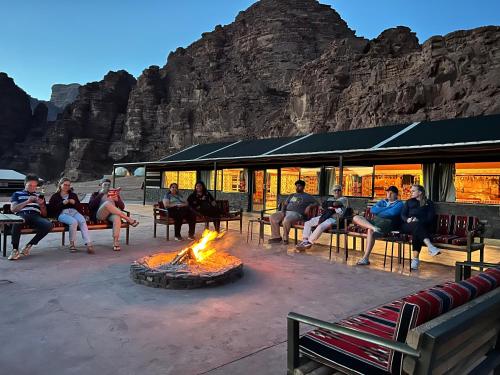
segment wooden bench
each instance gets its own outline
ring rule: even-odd
[[[335,323],[331,323],[291,312],[287,319],[288,338],[287,349],[287,364],[288,374],[307,374],[309,370],[323,366],[347,374],[469,374],[498,374],[500,369],[500,265],[468,262],[457,262],[456,282],[449,282],[424,290]],[[460,279],[469,274],[471,266],[485,267],[489,269],[465,280]],[[299,323],[311,325],[317,328],[299,337]]]
[[[112,229],[112,223],[108,221],[99,221],[101,220],[94,221],[90,220],[90,212],[88,203],[81,203],[81,214],[86,217],[87,221],[88,230],[97,230]],[[49,233],[61,233],[62,236],[61,241],[63,247],[65,244],[65,235],[69,230],[68,226],[58,221],[57,219],[48,217],[48,219],[53,223],[53,227]],[[6,257],[7,243],[7,236],[11,235],[11,226],[5,226],[5,228],[1,228],[1,238],[3,237],[2,245],[1,243],[4,258]],[[126,238],[126,244],[129,245],[130,230],[130,226],[128,222],[122,221],[121,228],[125,228]],[[30,234],[35,234],[36,232],[34,229],[23,223],[21,230],[21,235]],[[10,209],[10,204],[4,204],[2,211],[3,213],[8,214],[12,213]],[[123,210],[126,215],[130,217],[130,212]]]
[[[162,200],[153,205],[154,230],[152,231],[155,239],[157,235],[157,225],[161,224],[166,226],[166,239],[169,240],[170,236],[169,231],[169,227],[174,225],[174,218],[169,217],[168,210],[164,206]],[[237,210],[230,210],[229,201],[227,200],[217,200],[216,203],[218,208],[221,213],[220,221],[226,223],[226,230],[228,230],[229,221],[238,221],[240,234],[242,233],[243,223],[243,209]],[[196,223],[205,223],[206,228],[208,228],[211,219],[204,216],[196,215]],[[188,224],[187,220],[183,220],[183,224]]]
[[[454,251],[465,252],[467,261],[472,261],[472,253],[479,251],[479,261],[484,262],[484,229],[488,222],[472,216],[445,214],[438,214],[435,219],[434,232],[431,236],[431,241],[437,248]],[[367,235],[367,230],[354,224],[349,224],[346,235],[353,238],[353,250],[356,250],[356,239],[361,238],[361,251],[364,251],[364,240]],[[409,235],[397,232],[393,232],[389,237],[380,237],[375,239],[384,241],[391,240],[403,245],[408,243],[411,255],[411,235]],[[368,206],[362,216],[372,220],[373,216]]]
[[[336,236],[336,252],[339,253],[340,249],[340,235],[345,233],[345,228],[347,228],[347,219],[345,218],[352,216],[352,211],[349,206],[343,218],[340,218],[338,214],[333,214],[336,219],[336,225],[330,229],[322,233],[330,234],[329,251],[329,259],[331,260],[332,256],[333,242],[333,237]],[[299,221],[292,225],[292,229],[294,230],[294,239],[296,245],[298,242],[298,230],[303,230],[305,222],[317,216],[321,215],[322,211],[320,205],[311,205],[305,209],[305,219]],[[280,207],[277,209],[267,209],[261,211],[259,221],[260,225],[259,232],[259,243],[264,241],[264,225],[271,225],[269,212],[273,211],[278,212]],[[345,238],[344,246],[345,252],[345,257],[347,260],[347,239]],[[281,223],[279,227],[283,227]],[[316,227],[312,227],[313,231]]]

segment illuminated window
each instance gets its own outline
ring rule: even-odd
[[[334,185],[339,184],[338,168],[332,167],[326,167],[325,170],[326,181],[325,183],[326,187],[326,191],[325,191],[327,195],[333,195],[333,191],[332,190]]]
[[[166,171],[163,175],[163,188],[169,188],[170,184],[174,183],[178,184],[179,189],[188,190],[194,189],[196,181],[196,171]]]
[[[222,177],[222,170],[217,170],[217,191],[221,191],[222,189],[223,178]],[[209,178],[208,182],[207,187],[209,190],[214,190],[214,172],[212,169],[209,173]]]
[[[246,177],[244,169],[224,169],[222,174],[223,192],[246,192]]]
[[[295,186],[295,182],[300,179],[306,181],[305,192],[310,194],[315,195],[319,194],[319,184],[320,168],[307,168],[289,167],[281,168],[281,183],[280,190],[281,194],[285,195],[295,193],[296,189]]]
[[[386,194],[385,190],[390,186],[396,186],[399,190],[399,199],[406,200],[410,198],[410,189],[412,184],[423,184],[422,169],[421,164],[402,164],[400,165],[381,165],[375,166],[374,197],[379,198],[385,198]]]
[[[456,170],[455,181],[456,199],[457,202],[471,203],[500,204],[500,162],[484,162],[482,163],[456,163]]]
[[[344,195],[349,196],[355,196],[372,197],[372,181],[373,167],[364,167],[350,166],[343,168],[343,183],[342,183]]]
[[[295,183],[300,177],[300,168],[296,167],[289,167],[285,168],[281,168],[281,183],[280,190],[281,194],[286,195],[290,194],[295,193],[296,189],[295,187]]]

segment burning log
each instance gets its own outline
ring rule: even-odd
[[[188,247],[189,248],[184,249],[178,253],[175,257],[169,264],[176,265],[183,263],[187,263],[190,260],[196,260],[196,258],[192,248]]]

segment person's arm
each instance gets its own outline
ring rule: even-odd
[[[42,217],[47,217],[47,206],[45,200],[46,199],[38,198],[37,197],[37,201],[39,205],[40,209],[40,213]]]
[[[281,211],[284,212],[286,211],[286,208],[290,201],[293,195],[293,193],[291,196],[290,194],[282,204]]]
[[[430,224],[433,222],[435,215],[435,207],[433,202],[429,200],[427,203],[427,207],[425,220],[425,224]]]
[[[408,201],[406,201],[403,206],[401,212],[401,218],[404,223],[407,223],[409,218],[409,212]]]
[[[126,209],[125,208],[125,204],[121,198],[121,197],[122,196],[118,195],[116,201],[115,199],[116,206],[122,210]]]
[[[59,193],[54,193],[51,197],[49,201],[49,203],[51,215],[53,215],[56,217],[60,214],[64,207],[63,201]]]
[[[14,214],[20,211],[24,208],[29,204],[35,202],[36,202],[37,198],[36,196],[30,196],[27,200],[23,202],[19,202],[18,195],[14,193],[11,198],[11,210]]]
[[[384,202],[383,200],[379,200],[375,205],[371,207],[370,212],[373,214],[377,215],[379,214],[387,208],[383,206]]]
[[[102,193],[96,192],[94,192],[90,198],[89,201],[89,210],[92,212],[97,212],[101,203]]]

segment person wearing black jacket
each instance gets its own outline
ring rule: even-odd
[[[403,209],[401,213],[401,218],[403,222],[401,229],[402,233],[412,234],[413,256],[411,262],[411,269],[417,270],[419,266],[419,255],[421,248],[424,244],[428,247],[429,253],[432,257],[441,253],[431,242],[429,233],[435,217],[435,212],[434,203],[430,200],[426,198],[424,186],[418,185],[413,185],[410,190],[411,194],[411,198],[405,202]]]
[[[85,217],[81,213],[81,205],[78,197],[73,191],[71,187],[71,181],[67,178],[62,177],[59,182],[57,190],[51,197],[49,203],[49,208],[50,216],[57,218],[61,222],[69,226],[70,252],[76,252],[77,249],[75,245],[77,228],[80,227],[80,231],[83,239],[87,247],[87,251],[90,255],[94,253],[94,248],[91,241]]]
[[[189,205],[190,209],[199,214],[207,217],[213,221],[214,225],[216,231],[220,231],[220,219],[219,219],[221,215],[220,211],[216,205],[216,201],[207,189],[205,183],[202,181],[198,181],[195,185],[194,191],[189,196],[187,200]]]

